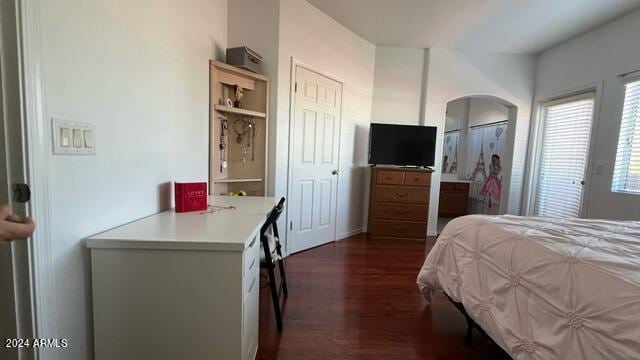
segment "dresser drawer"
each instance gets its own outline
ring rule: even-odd
[[[429,202],[430,187],[395,186],[391,185],[376,185],[376,200],[384,202],[408,203],[421,204],[428,204]]]
[[[387,220],[375,220],[372,229],[371,233],[376,236],[378,236],[408,238],[426,238],[426,231],[427,229],[426,222],[391,221]]]
[[[406,172],[404,178],[404,184],[414,186],[430,186],[431,178],[431,173],[410,172]]]
[[[455,191],[456,187],[456,183],[452,182],[441,182],[440,185],[440,191]]]
[[[468,211],[468,206],[469,198],[467,192],[441,192],[440,196],[439,205],[439,214],[446,216],[458,216],[467,215]]]
[[[257,268],[259,268],[260,256],[259,252],[260,250],[260,244],[259,235],[256,235],[245,250],[244,252],[243,265],[243,275],[245,277]]]
[[[375,207],[375,219],[389,219],[408,220],[423,221],[427,218],[428,210],[428,206],[424,205],[400,204],[392,203],[376,202]]]
[[[377,170],[376,184],[392,184],[401,185],[403,184],[404,172],[400,171],[388,171],[382,170],[378,171]]]

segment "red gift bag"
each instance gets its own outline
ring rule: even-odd
[[[185,183],[181,183],[175,182],[175,206],[176,212],[183,213],[181,212],[200,211],[208,209],[207,190],[207,182]]]

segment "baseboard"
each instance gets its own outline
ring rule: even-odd
[[[340,234],[339,233],[336,237],[336,241],[342,240],[352,236],[360,234],[364,232],[363,228],[359,228]]]
[[[335,241],[339,241],[355,235],[357,235],[366,232],[362,229],[364,228],[359,228],[340,234],[336,235],[336,237]],[[283,253],[283,258],[286,258],[291,255],[288,251],[286,251],[287,247],[283,245],[283,250],[285,250]]]

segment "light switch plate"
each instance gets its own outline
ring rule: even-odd
[[[84,143],[84,147],[87,148],[92,148],[94,147],[93,136],[93,131],[91,130],[85,130],[83,131]]]
[[[95,127],[93,124],[81,122],[52,118],[53,153],[59,155],[96,155],[95,132]]]
[[[66,148],[71,146],[71,129],[66,127],[61,127],[60,130],[60,146],[64,147]]]
[[[78,128],[74,128],[73,131],[73,147],[76,148],[82,148],[83,146],[83,130]]]

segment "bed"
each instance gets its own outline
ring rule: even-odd
[[[428,255],[418,276],[417,283],[424,297],[430,302],[436,293],[442,292],[514,359],[640,359],[640,222],[575,219],[557,219],[529,217],[472,215],[454,219],[445,228]]]

